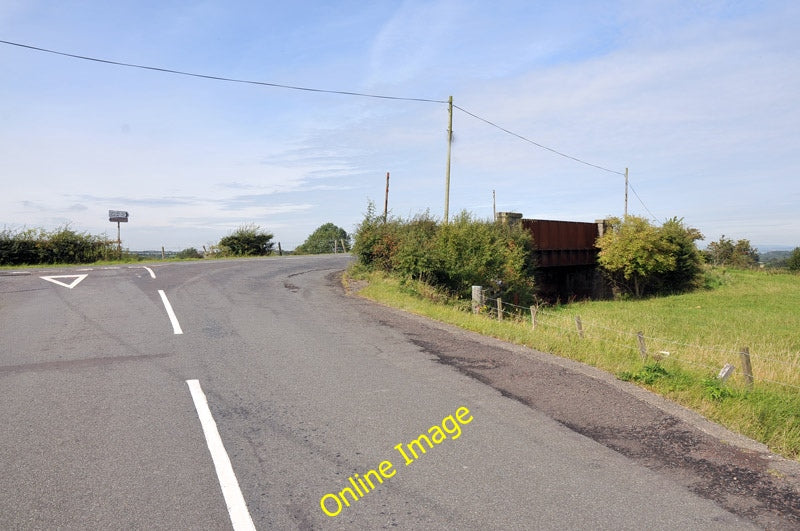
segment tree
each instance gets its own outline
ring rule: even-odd
[[[800,247],[796,247],[792,252],[786,262],[786,267],[791,271],[800,271]]]
[[[725,266],[739,268],[747,268],[754,267],[758,264],[759,258],[758,251],[751,246],[749,240],[745,239],[741,239],[735,242],[731,239],[722,235],[719,241],[709,243],[704,253],[709,263],[718,266]]]
[[[274,243],[272,242],[273,234],[267,232],[261,229],[258,225],[252,224],[243,225],[229,235],[222,238],[219,242],[219,246],[228,254],[236,256],[261,256],[271,254]]]
[[[629,216],[623,221],[616,217],[609,220],[610,228],[597,241],[597,245],[600,250],[598,261],[616,287],[637,297],[650,293],[663,293],[684,291],[694,286],[700,274],[702,259],[695,245],[695,241],[703,237],[696,229],[686,227],[680,219],[676,218],[669,220],[661,227],[656,227],[644,218]]]
[[[299,246],[295,249],[295,253],[302,254],[321,254],[334,252],[335,249],[341,249],[343,242],[347,252],[350,248],[350,237],[344,229],[337,226],[332,223],[326,223],[318,228]]]

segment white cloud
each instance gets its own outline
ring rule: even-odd
[[[114,36],[90,30],[125,17],[125,5],[92,11],[55,10],[42,17],[36,4],[12,14],[16,36],[52,35],[47,45],[80,45],[76,51],[209,72],[269,80],[271,71],[290,83],[357,90],[364,85],[387,94],[442,98],[452,93],[456,104],[540,143],[615,171],[631,170],[631,182],[648,208],[631,195],[633,213],[682,216],[708,234],[725,228],[725,219],[756,243],[778,229],[788,239],[800,241],[794,214],[798,200],[796,149],[799,142],[800,63],[796,62],[798,4],[791,2],[736,4],[725,2],[625,2],[611,5],[579,2],[408,2],[396,5],[318,7],[304,13],[288,5],[270,14],[268,36],[231,8],[197,9],[168,6],[155,19],[148,7],[135,10],[140,27],[116,29]],[[0,47],[7,77],[0,91],[0,159],[3,165],[0,223],[38,225],[70,219],[89,230],[105,230],[108,208],[129,209],[134,216],[128,231],[145,245],[160,227],[176,227],[170,237],[182,233],[186,219],[208,228],[203,239],[240,222],[255,221],[299,243],[315,228],[328,220],[351,230],[372,198],[382,205],[386,171],[391,172],[390,208],[400,216],[443,209],[447,114],[444,104],[385,101],[221,83],[87,63]],[[568,160],[514,138],[456,110],[450,212],[468,208],[483,216],[491,214],[491,191],[497,190],[498,207],[531,215],[584,220],[622,212],[623,178]],[[217,19],[226,22],[220,32],[208,33]]]
[[[404,1],[377,34],[372,44],[370,55],[370,67],[366,85],[398,85],[417,78],[433,64],[439,57],[446,44],[446,39],[457,29],[454,18],[458,14],[459,6],[457,2],[443,1],[428,3]]]

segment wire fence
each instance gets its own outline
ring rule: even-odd
[[[626,329],[591,320],[586,320],[573,312],[556,311],[540,305],[525,307],[506,302],[498,297],[485,296],[482,290],[473,288],[472,310],[489,318],[515,322],[520,326],[551,337],[574,339],[584,342],[588,346],[599,346],[605,352],[628,353],[632,356],[640,356],[643,361],[667,362],[690,366],[697,370],[713,373],[719,379],[724,381],[732,374],[746,386],[751,387],[755,384],[772,384],[786,388],[800,391],[800,352],[751,352],[748,345],[707,345],[662,337],[639,330]]]

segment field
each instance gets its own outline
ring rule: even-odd
[[[800,276],[759,271],[713,270],[708,273],[708,284],[714,287],[687,294],[641,300],[581,302],[558,306],[543,306],[535,309],[535,328],[530,309],[503,304],[503,321],[497,320],[496,300],[487,300],[477,316],[470,312],[470,301],[449,300],[419,284],[403,284],[393,278],[373,274],[367,277],[369,285],[359,292],[366,297],[482,333],[596,366],[665,396],[733,430],[765,443],[774,451],[795,459],[800,458]],[[745,375],[741,351],[749,351],[753,380],[751,385]],[[726,363],[735,367],[725,382],[717,377]]]

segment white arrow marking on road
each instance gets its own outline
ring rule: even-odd
[[[47,281],[54,283],[67,288],[72,289],[88,276],[88,274],[82,274],[80,275],[65,275],[45,276],[41,276],[40,278]],[[74,279],[70,284],[55,279],[70,278]]]

